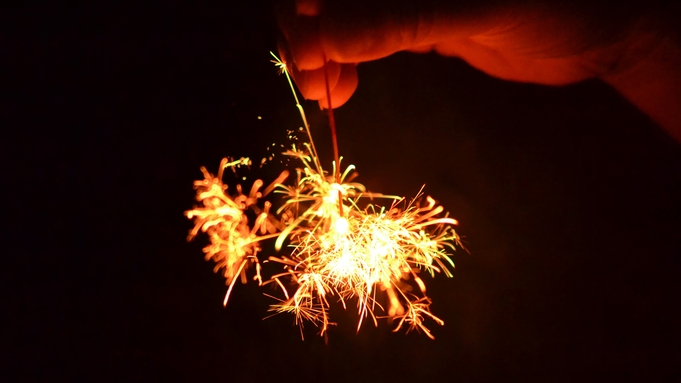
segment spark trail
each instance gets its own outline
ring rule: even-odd
[[[293,181],[287,169],[262,192],[263,181],[254,181],[247,195],[239,184],[232,193],[222,179],[225,168],[237,171],[239,167],[251,165],[249,159],[223,159],[216,177],[202,167],[204,178],[194,183],[198,205],[184,214],[196,224],[188,236],[191,240],[201,231],[207,234],[211,243],[203,249],[207,260],[215,261],[215,272],[221,271],[229,287],[224,302],[225,306],[237,279],[247,282],[249,270],[255,268],[252,278],[260,284],[275,284],[280,294],[269,308],[274,313],[291,313],[300,327],[309,322],[317,326],[324,335],[331,324],[330,311],[332,304],[338,302],[346,309],[353,303],[359,315],[357,331],[366,318],[378,326],[378,319],[388,318],[398,323],[395,329],[418,330],[434,338],[424,323],[428,318],[441,326],[444,322],[430,311],[431,300],[426,294],[426,285],[420,275],[441,273],[449,277],[454,264],[448,254],[461,246],[460,239],[454,229],[458,221],[447,216],[434,199],[420,192],[413,199],[368,192],[362,184],[353,181],[357,174],[352,164],[341,173],[341,162],[334,133],[334,158],[331,172],[325,171],[320,163],[304,111],[299,102],[285,63],[273,55],[275,64],[286,77],[300,113],[309,140],[301,145],[294,145],[283,153],[298,164]],[[274,246],[262,263],[278,265],[279,270],[263,281],[259,256],[263,252],[263,244],[272,242]],[[282,196],[282,204],[276,209],[262,198],[273,192]],[[335,134],[335,124],[330,113],[330,121]],[[386,204],[376,204],[375,200],[384,200]]]

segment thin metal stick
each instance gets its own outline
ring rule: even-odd
[[[335,172],[334,176],[337,184],[341,184],[340,173],[340,167],[339,154],[335,121],[331,101],[331,95],[329,82],[328,67],[325,55],[324,56],[324,74],[327,99],[327,110],[331,132],[335,164]],[[343,215],[342,194],[340,190],[338,190],[338,199],[339,211],[341,218]]]

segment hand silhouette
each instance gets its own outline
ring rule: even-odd
[[[358,63],[379,59],[399,51],[429,52],[433,50],[442,55],[458,57],[484,72],[502,79],[550,85],[564,85],[591,78],[599,78],[609,83],[681,141],[681,55],[678,42],[673,40],[661,10],[648,6],[629,6],[586,2],[526,1],[463,1],[441,2],[433,0],[403,1],[348,0],[344,1],[299,0],[280,11],[280,25],[285,38],[279,49],[283,59],[292,64],[292,74],[303,96],[308,99],[319,100],[321,107],[328,107],[324,71],[328,73],[332,108],[340,107],[351,97],[358,84],[356,67]]]

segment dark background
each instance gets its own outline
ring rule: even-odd
[[[542,381],[679,381],[681,360],[678,301],[681,284],[681,147],[614,91],[596,80],[561,88],[503,82],[487,76],[454,59],[428,55],[401,54],[359,66],[360,86],[351,101],[336,112],[341,153],[360,170],[360,180],[371,190],[413,197],[422,186],[461,222],[458,230],[470,252],[456,251],[454,277],[428,280],[433,312],[446,322],[444,328],[430,322],[435,341],[417,333],[393,333],[387,322],[376,328],[367,323],[356,335],[351,314],[335,311],[339,326],[330,330],[328,344],[308,325],[303,342],[291,316],[264,319],[269,301],[255,285],[237,285],[228,306],[223,309],[224,281],[203,258],[204,236],[189,244],[185,239],[191,224],[182,214],[194,205],[192,185],[203,165],[215,172],[222,156],[250,156],[259,161],[270,143],[285,143],[286,131],[301,126],[288,86],[269,61],[277,40],[276,24],[269,3],[182,6],[168,1],[162,5],[69,8],[35,6],[7,11],[14,27],[3,39],[7,97],[3,97],[2,159],[5,199],[4,291],[2,349],[8,381],[341,381]],[[304,104],[326,164],[331,154],[327,118],[312,102]],[[248,175],[270,177],[279,170],[274,168]]]

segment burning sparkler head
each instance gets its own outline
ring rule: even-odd
[[[423,330],[428,337],[434,337],[423,323],[426,316],[440,325],[444,322],[430,312],[430,299],[425,295],[426,287],[420,275],[422,271],[430,274],[443,273],[449,277],[454,264],[446,252],[462,246],[453,227],[457,222],[443,214],[444,209],[431,198],[419,194],[409,202],[404,198],[367,192],[364,186],[352,181],[356,175],[352,164],[341,174],[339,157],[333,164],[331,175],[324,171],[317,156],[302,108],[298,103],[310,140],[301,147],[294,146],[284,154],[298,161],[297,178],[294,182],[283,182],[288,176],[287,170],[261,193],[263,182],[256,180],[247,196],[238,184],[231,195],[223,181],[223,170],[251,164],[246,158],[237,160],[223,159],[217,177],[202,168],[204,179],[194,183],[200,205],[185,214],[196,223],[189,236],[191,240],[200,230],[207,233],[211,243],[204,250],[207,258],[216,262],[215,271],[222,270],[229,286],[225,304],[238,275],[244,281],[249,264],[256,265],[256,279],[262,284],[275,283],[280,287],[283,297],[269,309],[277,313],[292,312],[298,324],[310,322],[320,327],[323,334],[332,323],[329,318],[330,299],[338,301],[345,307],[350,300],[356,301],[359,317],[358,330],[365,318],[371,318],[376,325],[381,317],[400,321],[395,331],[401,328]],[[263,242],[275,239],[274,250],[290,249],[289,255],[270,256],[268,260],[284,269],[263,282],[258,257]],[[282,207],[271,213],[271,203],[261,201],[271,190],[283,197]],[[386,200],[389,206],[376,205],[375,200]],[[285,65],[278,60],[278,65],[288,77]],[[257,217],[251,225],[247,212]]]

